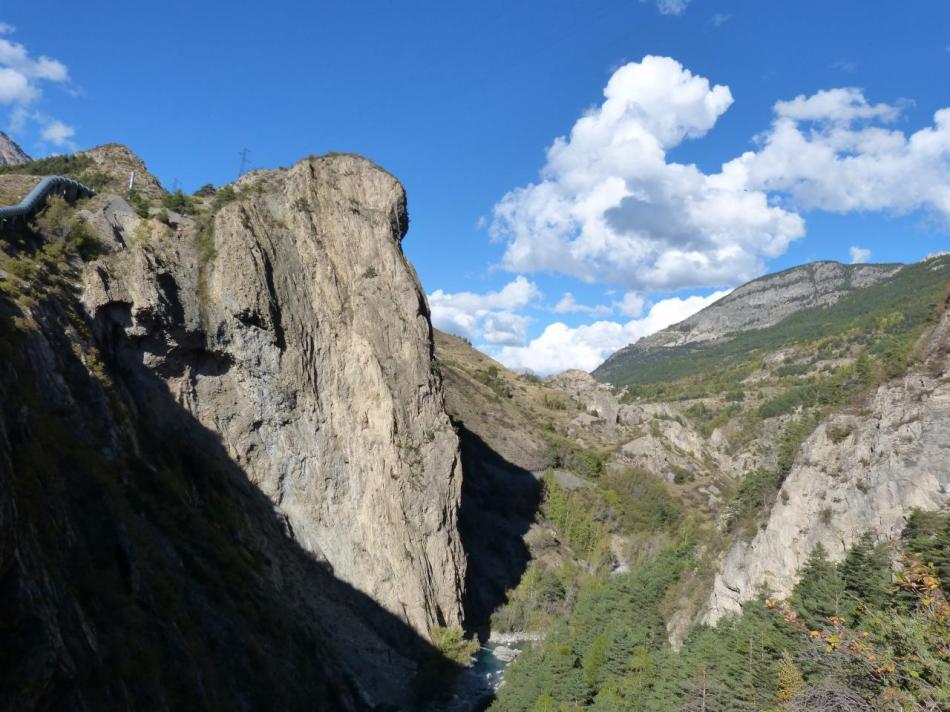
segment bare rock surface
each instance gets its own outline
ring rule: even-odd
[[[924,346],[927,358],[922,366],[878,388],[868,404],[868,412],[857,415],[838,413],[821,424],[802,446],[765,526],[749,541],[736,542],[725,555],[701,620],[712,624],[764,590],[777,597],[788,597],[797,581],[797,572],[818,543],[824,546],[833,560],[841,560],[850,546],[868,530],[884,541],[898,538],[912,510],[939,510],[950,506],[950,383],[950,313],[945,313],[940,323],[928,337]]]
[[[238,186],[244,197],[222,207],[205,234],[213,243],[214,256],[200,253],[196,241],[178,231],[155,235],[86,268],[83,302],[105,329],[120,328],[136,350],[129,354],[160,376],[176,401],[219,437],[230,456],[283,514],[296,540],[334,573],[425,635],[432,625],[460,625],[465,564],[456,528],[461,482],[458,441],[445,412],[441,384],[432,369],[432,337],[426,304],[414,272],[402,253],[400,242],[407,227],[405,196],[400,184],[386,172],[357,156],[337,155],[304,160],[289,169],[246,176]],[[102,210],[128,230],[133,219],[121,204],[110,203]],[[119,149],[104,146],[86,155],[111,154]]]
[[[599,383],[589,373],[575,369],[571,369],[545,379],[547,383],[569,394],[590,413],[595,413],[609,424],[616,424],[620,408],[616,395],[609,385]]]
[[[396,179],[364,158],[344,154],[305,159],[291,168],[246,175],[222,201],[178,213],[154,208],[160,185],[125,147],[105,146],[87,153],[97,159],[100,194],[69,209],[98,239],[88,255],[51,250],[59,262],[39,279],[18,278],[5,270],[0,304],[0,570],[4,572],[0,695],[11,709],[39,709],[52,700],[67,709],[412,709],[429,690],[420,670],[439,656],[428,640],[432,626],[461,626],[467,570],[460,539],[461,461],[459,440],[445,410],[426,300],[400,245],[408,224],[405,193]],[[43,249],[61,236],[52,222],[1,242],[0,262],[36,266]],[[135,169],[152,196],[125,199],[109,191]]]
[[[11,139],[8,135],[0,130],[0,166],[7,165],[17,165],[31,161],[30,156],[25,153],[18,144]]]

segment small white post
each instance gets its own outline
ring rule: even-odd
[[[128,189],[130,192],[133,190],[134,182],[135,172],[134,170],[130,172],[130,177],[129,182]]]

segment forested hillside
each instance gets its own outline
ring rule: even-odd
[[[946,703],[949,668],[947,593],[936,584],[950,576],[950,513],[934,511],[946,490],[931,457],[908,466],[920,480],[906,480],[905,488],[930,492],[924,512],[883,494],[901,486],[887,479],[886,461],[881,465],[857,455],[860,433],[879,411],[900,405],[910,425],[895,434],[913,449],[915,437],[926,437],[927,428],[914,430],[913,418],[946,426],[950,260],[946,255],[905,267],[872,285],[841,295],[833,304],[803,309],[766,328],[734,333],[722,339],[667,348],[641,357],[622,389],[597,384],[577,371],[536,383],[466,354],[464,345],[454,342],[450,368],[442,356],[450,405],[465,365],[505,413],[521,412],[533,435],[527,442],[547,441],[547,451],[537,448],[531,464],[541,483],[540,511],[525,537],[530,555],[520,583],[491,617],[493,633],[544,635],[510,667],[493,710],[592,710],[938,709]],[[805,506],[785,481],[794,473],[799,480],[817,446],[838,448],[838,459],[855,461],[839,486],[854,495],[827,503],[806,526],[807,531],[786,534],[788,561],[803,562],[783,597],[770,597],[768,575],[733,610],[709,599],[727,552],[764,530],[776,514]],[[485,442],[503,444],[521,431],[517,417],[495,433],[485,424],[492,421],[491,410],[469,401],[466,422]],[[856,528],[843,512],[850,506],[878,521],[905,522],[892,535],[874,527]],[[908,460],[912,451],[898,448],[891,456]],[[882,392],[899,399],[880,405]],[[885,466],[881,481],[866,479]]]
[[[821,710],[946,709],[950,701],[950,610],[946,598],[950,568],[950,514],[913,513],[901,541],[884,545],[865,534],[840,564],[831,563],[820,546],[812,552],[789,602],[778,602],[763,596],[747,603],[740,614],[723,620],[715,627],[695,627],[678,652],[666,642],[664,596],[693,554],[696,542],[678,542],[624,575],[587,577],[576,593],[568,620],[552,625],[544,643],[529,650],[513,665],[493,710],[588,710],[619,712],[623,710]],[[892,557],[897,559],[901,573],[892,573]],[[547,597],[558,588],[549,585]]]

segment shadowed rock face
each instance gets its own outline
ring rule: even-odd
[[[104,328],[121,328],[131,346],[123,358],[144,364],[203,426],[218,434],[229,456],[274,503],[300,545],[326,564],[335,576],[363,592],[424,635],[432,625],[461,625],[465,562],[457,531],[461,478],[458,440],[445,413],[441,383],[432,369],[432,333],[423,292],[399,245],[408,225],[404,190],[393,177],[364,159],[346,154],[304,160],[290,169],[246,175],[236,186],[243,196],[217,211],[204,243],[213,241],[214,257],[199,254],[195,239],[173,233],[139,243],[85,269],[83,302]]]
[[[235,200],[195,218],[173,214],[143,221],[122,198],[102,192],[77,210],[109,253],[87,263],[66,256],[34,280],[9,282],[0,301],[0,709],[411,709],[418,703],[420,661],[451,669],[427,641],[431,625],[461,625],[466,569],[458,531],[461,485],[459,442],[443,406],[442,384],[433,367],[431,326],[423,294],[400,246],[408,223],[403,189],[388,173],[356,156],[329,156],[242,178]],[[37,264],[48,237],[25,227],[0,245],[0,262],[12,256]],[[124,162],[142,163],[123,147],[106,147]]]

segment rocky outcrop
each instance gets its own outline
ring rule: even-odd
[[[612,355],[594,371],[595,378],[608,381],[630,368],[639,356],[659,349],[713,341],[724,338],[733,333],[771,326],[804,309],[832,304],[851,291],[873,285],[892,275],[902,267],[898,264],[870,264],[844,265],[836,262],[824,261],[811,263],[759,278],[743,285],[713,304],[683,321],[637,341]]]
[[[589,412],[603,419],[609,424],[617,424],[620,408],[616,395],[609,385],[598,383],[589,373],[575,369],[571,369],[545,379],[547,383],[569,394]]]
[[[432,625],[460,626],[466,569],[458,531],[461,473],[458,439],[443,406],[442,384],[433,364],[431,327],[424,296],[400,246],[407,227],[405,193],[394,177],[359,156],[309,158],[289,169],[248,175],[236,186],[236,198],[210,212],[143,219],[121,198],[103,192],[75,210],[86,226],[77,237],[25,231],[0,244],[0,687],[0,709],[349,709],[413,707],[420,661],[440,659],[427,640]],[[94,258],[89,231],[95,231],[106,254]]]
[[[103,332],[121,327],[129,344],[125,359],[140,360],[199,422],[219,436],[232,459],[284,514],[296,540],[340,577],[425,635],[432,625],[460,625],[465,564],[456,528],[461,482],[458,441],[444,410],[441,386],[432,369],[432,338],[427,307],[414,272],[400,249],[407,220],[404,190],[392,176],[358,156],[339,155],[305,160],[290,169],[250,175],[236,186],[245,197],[224,206],[202,233],[203,246],[174,233],[138,243],[86,269],[83,301]]]
[[[17,165],[28,162],[32,159],[7,135],[0,131],[0,166],[9,165]]]
[[[144,161],[122,144],[105,144],[81,152],[75,155],[91,159],[103,190],[108,190],[123,195],[128,189],[131,180],[133,189],[146,196],[157,197],[166,192],[157,178],[149,172]]]
[[[939,510],[950,506],[950,380],[950,313],[945,312],[942,320],[925,341],[925,363],[901,378],[878,387],[863,414],[836,413],[821,424],[802,446],[765,526],[749,541],[736,542],[723,559],[702,620],[711,624],[763,591],[778,597],[787,597],[797,581],[797,573],[817,543],[824,545],[832,559],[842,559],[847,549],[868,530],[884,541],[898,538],[912,509]]]

